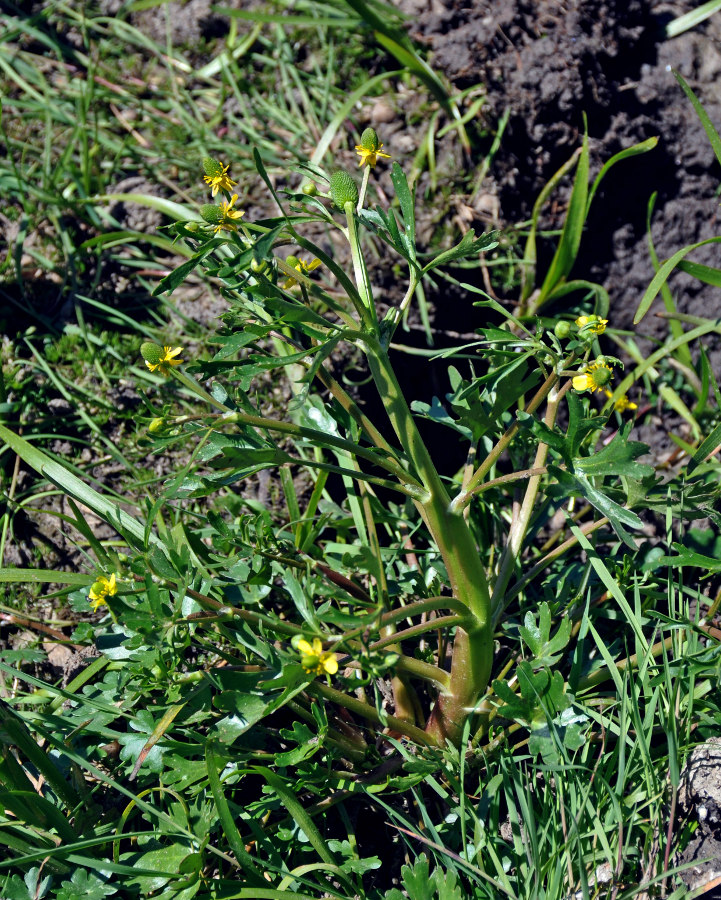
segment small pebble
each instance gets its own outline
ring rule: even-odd
[[[371,120],[374,126],[385,124],[393,122],[397,114],[392,105],[385,98],[380,98],[375,102],[371,111]]]

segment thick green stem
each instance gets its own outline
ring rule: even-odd
[[[467,630],[458,627],[456,634],[448,689],[439,698],[427,726],[434,742],[449,739],[455,743],[459,742],[465,720],[473,711],[489,680],[493,654],[490,597],[485,570],[470,529],[460,510],[456,513],[450,511],[450,498],[425,446],[392,368],[386,352],[375,339],[368,337],[364,342],[372,375],[392,425],[404,450],[413,464],[414,471],[430,495],[428,500],[415,502],[441,553],[449,575],[453,597],[469,609],[471,624]]]

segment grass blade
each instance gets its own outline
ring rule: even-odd
[[[692,104],[704,128],[719,163],[721,164],[721,137],[711,121],[705,109],[696,95],[683,78],[675,69],[673,73],[680,86]],[[721,6],[718,2],[716,6]]]
[[[238,861],[243,866],[246,873],[255,883],[264,884],[263,877],[257,867],[257,862],[247,851],[224,794],[218,773],[220,762],[215,754],[212,743],[208,743],[206,750],[206,761],[209,784],[213,797],[220,822],[228,842]],[[256,894],[252,896],[260,896]]]
[[[540,290],[539,296],[535,304],[535,310],[539,309],[553,294],[554,290],[565,281],[577,257],[587,213],[589,162],[588,136],[585,134],[579,158],[569,206],[558,247]]]
[[[646,315],[653,301],[667,280],[670,274],[686,256],[694,250],[708,244],[721,242],[721,236],[716,236],[687,246],[678,251],[665,261],[652,280],[642,298],[633,320],[633,324],[637,325]]]
[[[83,481],[29,442],[0,424],[0,438],[29,465],[49,481],[89,508],[139,549],[145,548],[144,536],[145,530],[143,525],[115,504],[87,485]],[[150,544],[163,548],[163,544],[155,534],[150,532],[147,539]]]

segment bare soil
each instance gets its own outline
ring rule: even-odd
[[[721,124],[721,18],[713,17],[696,29],[669,40],[663,31],[667,23],[696,4],[645,0],[492,0],[488,3],[459,0],[402,0],[402,7],[414,17],[409,33],[431,50],[431,62],[461,88],[481,81],[486,85],[491,110],[498,116],[510,107],[510,120],[486,190],[498,196],[501,221],[512,223],[526,219],[542,187],[579,144],[587,116],[594,172],[616,152],[656,135],[660,141],[653,151],[618,165],[607,176],[596,199],[575,276],[601,282],[610,292],[613,325],[629,327],[640,299],[654,273],[647,246],[646,209],[651,194],[657,194],[651,234],[661,260],[684,246],[719,234],[718,193],[721,170],[697,116],[672,75],[677,69],[700,97],[713,123]],[[721,314],[721,293],[681,273],[672,281],[680,311],[701,315]],[[641,331],[664,337],[668,325],[652,316],[644,321]],[[699,249],[693,259],[718,265],[717,245]],[[714,348],[716,362],[721,362],[721,348]]]

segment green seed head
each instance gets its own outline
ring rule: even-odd
[[[212,204],[205,204],[200,208],[200,213],[202,217],[207,223],[215,225],[222,221],[223,217],[220,207]]]
[[[368,127],[363,132],[361,136],[360,146],[367,150],[374,152],[378,150],[380,143],[378,136],[374,128]]]
[[[155,365],[157,365],[164,356],[164,352],[162,347],[154,342],[148,341],[142,343],[140,350],[141,355],[145,361]]]
[[[343,210],[346,203],[350,201],[353,205],[357,204],[359,195],[356,183],[348,173],[342,170],[338,170],[331,176],[330,183],[330,190],[331,196],[335,205],[339,210]]]
[[[603,387],[612,379],[612,372],[604,366],[604,367],[595,368],[591,373],[591,377],[596,387]]]
[[[223,167],[219,161],[210,157],[204,157],[202,161],[204,171],[207,176],[212,177],[217,177],[223,175]]]

